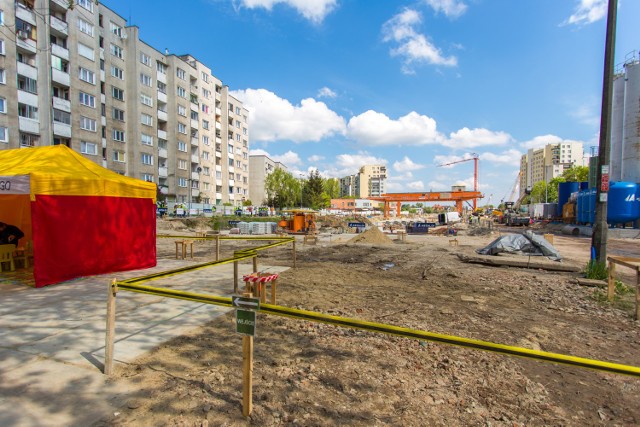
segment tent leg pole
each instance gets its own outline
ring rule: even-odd
[[[114,348],[115,326],[116,300],[117,288],[116,279],[113,279],[108,288],[107,315],[105,346],[105,351],[104,374],[110,376],[113,372],[113,358]]]

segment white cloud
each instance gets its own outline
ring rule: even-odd
[[[271,157],[269,153],[266,151],[262,149],[252,149],[249,151],[249,155],[264,155],[268,157]]]
[[[510,165],[519,165],[523,153],[518,150],[514,149],[510,149],[499,154],[488,152],[483,153],[479,156],[481,163],[487,161],[493,163],[503,164]]]
[[[583,104],[578,106],[569,112],[570,116],[574,117],[580,122],[587,125],[594,127],[599,127],[601,118],[599,114],[600,112],[600,107],[595,105],[595,103],[588,104]]]
[[[327,87],[322,87],[318,92],[317,97],[320,98],[324,97],[327,98],[336,98],[337,96],[336,92],[331,89]]]
[[[449,185],[442,183],[438,181],[430,181],[428,184],[429,191],[440,191],[450,189],[450,183]]]
[[[530,140],[520,143],[521,146],[526,149],[534,149],[541,148],[548,144],[556,144],[562,142],[562,138],[554,135],[548,134],[549,135],[537,136]]]
[[[324,19],[337,5],[337,0],[236,0],[243,6],[250,9],[259,8],[263,8],[269,11],[277,4],[283,4],[293,8],[306,19],[307,19],[316,24],[321,23]]]
[[[443,136],[437,132],[435,120],[427,116],[412,112],[396,120],[392,120],[384,114],[369,110],[359,115],[352,117],[348,123],[347,136],[364,145],[376,146],[389,145],[416,145],[437,144],[444,140]]]
[[[318,141],[324,138],[345,132],[345,122],[343,118],[326,106],[323,102],[319,102],[311,98],[303,99],[299,105],[293,105],[288,101],[265,89],[246,89],[230,93],[243,102],[244,106],[249,110],[249,120],[251,127],[252,138],[254,142],[266,142],[280,140],[290,140],[297,143],[301,142]]]
[[[397,172],[402,172],[418,170],[424,168],[424,165],[419,164],[415,163],[410,159],[406,155],[402,161],[398,161],[394,162],[393,167]]]
[[[389,53],[393,56],[400,56],[404,59],[403,72],[407,74],[414,74],[412,64],[426,63],[435,65],[452,66],[457,66],[457,58],[454,56],[447,57],[442,54],[441,50],[429,41],[425,35],[416,31],[415,27],[421,23],[422,19],[420,13],[414,10],[408,8],[396,15],[384,24],[382,29],[384,41],[397,43],[397,47],[391,49]]]
[[[347,169],[352,170],[351,174],[356,173],[362,166],[367,165],[373,165],[386,164],[387,160],[373,156],[366,152],[362,151],[355,154],[341,154],[336,157],[337,165],[343,168]]]
[[[285,153],[281,155],[274,155],[271,157],[274,161],[283,163],[286,166],[293,166],[301,164],[302,162],[298,154],[290,150]]]
[[[454,18],[458,17],[465,13],[467,6],[463,1],[457,0],[424,0],[430,6],[437,12],[443,12],[446,16]]]
[[[607,15],[607,10],[608,0],[579,0],[575,8],[574,12],[563,24],[587,25],[598,21]]]
[[[424,187],[424,183],[420,180],[416,181],[410,182],[407,184],[406,183],[406,187],[411,190],[422,190],[426,187]]]
[[[309,157],[306,159],[310,162],[317,162],[325,159],[325,157],[320,155],[313,155]]]
[[[497,131],[497,132],[482,128],[470,129],[465,127],[455,132],[451,133],[446,145],[455,148],[473,148],[491,145],[503,145],[512,141],[512,137],[508,133]]]

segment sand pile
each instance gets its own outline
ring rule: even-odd
[[[375,226],[368,229],[364,232],[356,236],[348,241],[348,243],[355,243],[378,244],[392,244],[393,242],[383,233]]]

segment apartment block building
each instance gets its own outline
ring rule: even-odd
[[[88,0],[0,0],[0,149],[65,144],[92,161],[118,173],[156,183],[169,202],[199,202],[213,205],[228,202],[239,206],[249,193],[249,132],[246,109],[212,73],[211,69],[192,56],[163,53],[141,40],[139,27],[127,25],[126,20],[103,4]]]
[[[537,183],[543,181],[548,182],[552,179],[561,175],[566,170],[574,166],[585,166],[585,161],[583,149],[583,144],[580,142],[564,142],[555,144],[547,144],[543,148],[535,149],[529,149],[528,152],[521,157],[520,168],[520,195]]]
[[[365,165],[360,168],[358,173],[346,177],[340,178],[340,197],[354,197],[363,198],[379,196],[385,192],[385,187],[387,176],[387,170],[385,165]]]
[[[287,172],[287,167],[283,163],[275,161],[264,155],[249,155],[249,162],[250,177],[249,182],[249,198],[254,205],[263,205],[267,197],[264,186],[267,176],[277,169],[281,169]]]

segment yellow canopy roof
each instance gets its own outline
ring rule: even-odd
[[[104,196],[138,198],[151,198],[155,203],[157,184],[133,178],[120,175],[92,162],[64,145],[56,145],[31,148],[0,150],[0,176],[30,176],[30,192],[32,201],[39,195]]]

